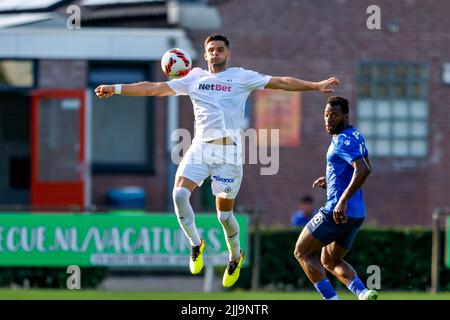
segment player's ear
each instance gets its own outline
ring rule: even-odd
[[[207,61],[207,54],[205,50],[204,55],[204,60]]]

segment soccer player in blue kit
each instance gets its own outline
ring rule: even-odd
[[[361,300],[377,300],[377,294],[376,290],[368,290],[356,274],[355,270],[343,259],[350,249],[355,236],[365,219],[366,214],[361,187],[371,172],[371,165],[364,139],[361,134],[349,124],[349,111],[348,102],[345,98],[334,96],[329,97],[325,108],[324,117],[326,131],[332,136],[326,157],[327,162],[326,177],[321,177],[314,181],[313,187],[319,187],[327,190],[327,200],[325,204],[303,229],[296,244],[294,253],[295,257],[306,274],[317,290],[325,300],[338,300],[338,297],[327,277],[325,269],[336,277],[353,293]],[[318,252],[322,252],[319,259]]]

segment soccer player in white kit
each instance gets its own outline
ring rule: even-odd
[[[229,41],[224,35],[214,34],[206,38],[204,45],[205,49],[204,57],[208,64],[208,70],[195,68],[185,77],[165,82],[142,82],[131,84],[101,85],[95,89],[95,94],[101,98],[107,98],[115,94],[130,96],[162,96],[189,95],[193,104],[195,119],[195,134],[192,144],[178,167],[173,192],[175,211],[180,225],[190,242],[191,247],[190,270],[194,275],[200,273],[203,267],[203,252],[206,246],[205,242],[200,236],[195,224],[194,213],[190,203],[190,196],[196,187],[201,185],[209,175],[212,179],[212,191],[216,198],[216,206],[218,218],[223,228],[229,252],[229,262],[223,275],[223,286],[230,287],[238,280],[244,256],[239,243],[239,226],[233,214],[233,205],[241,184],[243,171],[242,148],[240,133],[246,99],[253,90],[270,89],[279,89],[287,91],[309,91],[314,90],[326,93],[334,92],[329,86],[339,85],[339,80],[333,77],[319,82],[311,82],[289,77],[275,77],[236,67],[227,68],[231,53]]]

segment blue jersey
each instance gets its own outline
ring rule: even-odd
[[[351,164],[357,159],[368,155],[363,136],[352,127],[348,127],[338,134],[333,136],[327,154],[326,182],[327,194],[327,201],[321,209],[324,213],[332,214],[334,208],[344,191],[349,185],[353,175],[354,169]],[[358,189],[347,202],[347,207],[346,216],[354,218],[360,218],[365,217],[365,208],[362,190]]]

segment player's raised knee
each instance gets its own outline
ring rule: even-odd
[[[172,194],[173,200],[175,205],[179,205],[185,203],[183,202],[189,201],[190,194],[191,194],[189,190],[183,187],[175,187],[173,190]]]

